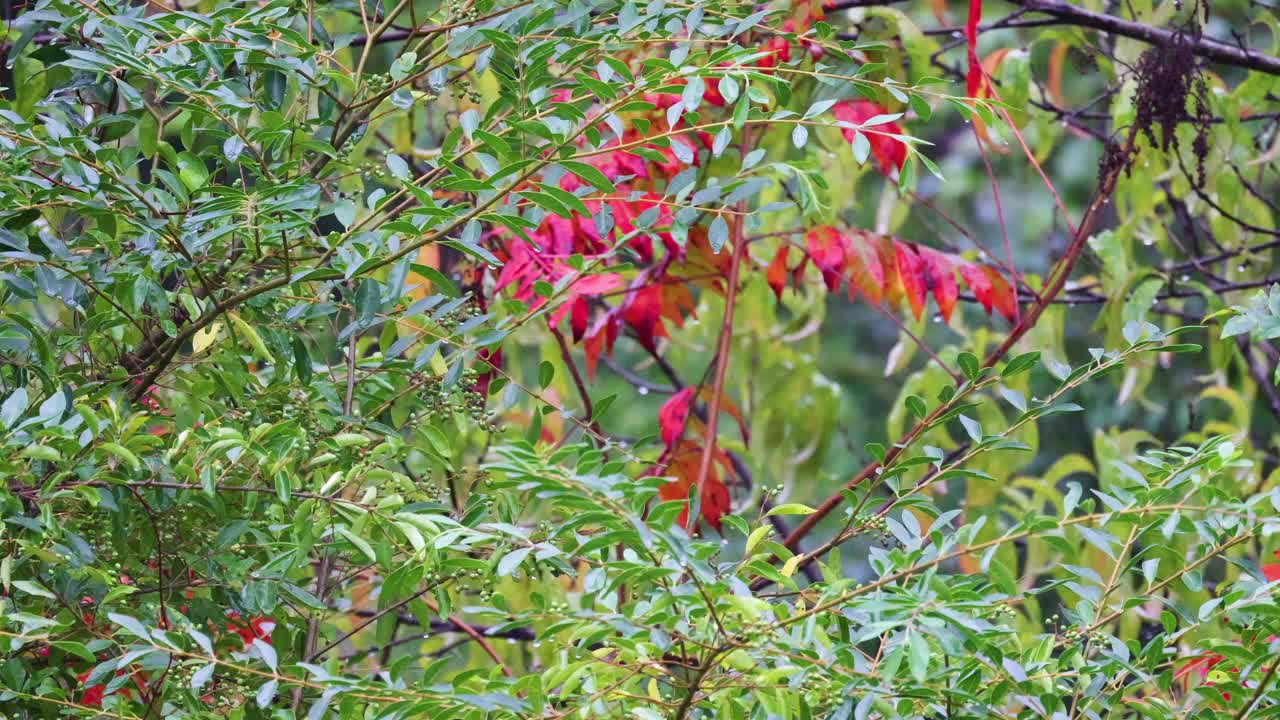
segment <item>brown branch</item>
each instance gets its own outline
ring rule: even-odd
[[[1061,0],[1010,0],[1015,4],[1032,11],[1052,16],[1064,24],[1085,27],[1158,45],[1170,44],[1174,36],[1174,31],[1095,12]],[[1280,75],[1280,58],[1201,36],[1184,38],[1195,54],[1215,62],[1227,64],[1274,75]]]
[[[568,342],[561,331],[555,326],[548,323],[550,329],[558,345],[562,360],[570,372],[573,381],[582,402],[585,415],[583,421],[587,427],[597,435],[602,433],[600,425],[595,421],[593,404],[588,390],[580,372],[572,356]]]
[[[1157,45],[1169,44],[1175,33],[1171,30],[1092,11],[1061,0],[1009,0],[1013,4],[1029,11],[1049,15],[1057,24],[1088,28]],[[1185,38],[1194,54],[1212,61],[1274,75],[1280,75],[1280,58],[1206,37]],[[884,6],[896,4],[902,0],[842,0],[826,7],[828,12],[854,8]],[[1014,23],[980,26],[980,30],[1020,26],[1035,27],[1051,24],[1035,20],[1027,20]],[[941,34],[954,28],[941,28],[923,31],[927,34]]]

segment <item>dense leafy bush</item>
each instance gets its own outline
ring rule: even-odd
[[[380,2],[39,0],[8,9],[0,107],[0,557],[0,709],[9,717],[981,718],[1280,717],[1276,449],[1277,290],[1271,290],[1280,140],[1276,19],[1265,3],[1013,3],[1021,9],[943,2],[732,3],[472,0]]]

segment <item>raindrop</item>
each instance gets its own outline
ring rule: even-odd
[[[650,390],[646,387],[639,387],[638,390],[639,394],[643,396],[644,395],[648,395]]]
[[[1180,278],[1181,283],[1182,282],[1188,282],[1189,280],[1189,275],[1183,274]]]
[[[933,322],[938,323],[942,323],[943,321],[941,314],[935,314],[933,317]]]

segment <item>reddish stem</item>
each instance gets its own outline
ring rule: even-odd
[[[708,406],[705,441],[696,480],[697,496],[701,500],[706,480],[710,472],[717,440],[717,428],[724,382],[728,363],[729,350],[732,339],[736,294],[738,290],[740,271],[743,255],[747,252],[744,238],[742,217],[740,213],[734,216],[731,234],[733,243],[731,264],[725,301],[725,311],[719,338],[715,374]],[[697,520],[690,516],[689,522],[691,528]],[[744,203],[739,203],[739,211],[744,210]]]

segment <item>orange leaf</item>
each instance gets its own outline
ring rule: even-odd
[[[948,5],[947,0],[930,0],[929,4],[935,18],[939,24],[947,25],[947,15]]]
[[[980,139],[984,144],[999,153],[1006,154],[1011,151],[1006,145],[993,143],[990,137],[984,121],[975,114],[972,119],[974,124],[974,128]],[[994,76],[1009,50],[1001,48],[991,53],[983,60],[982,65],[985,76]],[[990,94],[988,83],[984,81],[981,88],[975,97],[984,97]]]
[[[406,279],[406,284],[412,286],[407,294],[416,301],[425,298],[430,294],[432,286],[429,279],[411,270]],[[439,245],[432,243],[423,246],[418,253],[416,260],[417,264],[436,269],[440,269]]]
[[[1015,295],[1012,287],[999,272],[990,267],[961,262],[958,267],[961,276],[989,315],[994,309],[1012,323],[1018,318],[1018,309]]]
[[[785,287],[788,273],[787,263],[790,247],[784,243],[778,249],[766,272],[766,281],[772,289],[778,302],[780,302],[782,293]]]
[[[1071,47],[1065,42],[1059,40],[1052,50],[1049,60],[1049,77],[1048,90],[1053,101],[1060,108],[1066,108],[1066,100],[1062,90],[1062,82],[1065,63]]]
[[[880,264],[885,274],[884,291],[884,299],[890,307],[897,308],[901,303],[905,295],[904,285],[897,267],[897,260],[895,250],[895,244],[891,238],[876,236],[874,240],[874,247],[879,258]]]
[[[994,308],[999,312],[1010,322],[1015,322],[1020,314],[1014,289],[1000,273],[991,267],[983,266],[982,271],[991,282]]]
[[[665,462],[665,470],[662,474],[675,478],[659,488],[659,497],[665,501],[683,501],[687,499],[691,488],[697,480],[703,448],[695,443],[684,441],[676,449],[665,452],[659,463]],[[700,502],[702,519],[719,533],[721,529],[721,518],[729,513],[731,508],[729,492],[715,466],[716,462],[727,472],[732,472],[732,465],[724,452],[717,449],[712,458],[716,461],[709,470],[701,491]],[[694,523],[689,520],[687,506],[678,519],[678,524],[692,531]]]
[[[886,280],[885,273],[875,246],[877,240],[868,233],[854,230],[851,235],[848,252],[849,293],[852,300],[855,290],[872,303],[879,304],[883,299]]]
[[[683,327],[685,316],[695,316],[696,305],[693,295],[686,282],[682,281],[662,282],[661,303],[660,312],[662,317],[673,322],[678,327]]]
[[[738,423],[739,429],[744,442],[749,442],[749,433],[743,417],[740,411],[734,403],[727,397],[722,394],[720,400],[720,411],[730,414]],[[699,395],[700,400],[709,405],[712,396],[713,388],[704,385]]]

